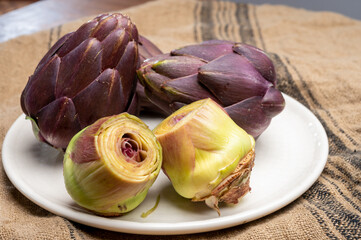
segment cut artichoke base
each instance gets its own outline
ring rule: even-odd
[[[158,135],[163,135],[161,134],[166,133],[169,131],[175,131],[179,128],[184,124],[195,115],[197,111],[193,111],[198,108],[205,104],[205,101],[198,101],[200,102],[196,102],[192,103],[192,105],[193,106],[187,105],[177,111],[178,114],[173,116],[173,115],[170,116],[163,121],[166,124],[161,124],[156,127],[158,129],[162,129],[157,131],[162,133],[158,133]],[[157,130],[152,130],[155,131]]]
[[[129,199],[121,203],[119,203],[111,208],[106,210],[108,211],[106,212],[101,212],[84,207],[86,209],[96,215],[104,217],[119,217],[124,215],[130,211],[134,209],[143,202],[146,196],[147,196],[148,190],[144,190],[146,191],[141,192],[132,198]]]
[[[144,127],[149,128],[143,123],[138,121],[134,116],[122,113],[128,117],[127,125],[114,123],[115,117],[108,119],[98,131],[94,135],[94,141],[99,160],[79,164],[72,161],[71,153],[78,139],[87,128],[85,128],[75,135],[69,145],[64,157],[64,168],[68,171],[64,171],[65,183],[68,192],[78,205],[99,216],[112,217],[121,216],[137,207],[145,198],[148,192],[149,188],[154,182],[160,170],[160,165],[156,164],[156,151],[160,151],[160,146],[154,135],[146,133],[140,134],[137,133]],[[102,173],[101,177],[106,175],[108,180],[114,184],[113,192],[117,189],[116,182],[122,185],[128,183],[134,185],[134,195],[118,201],[111,200],[111,193],[108,198],[102,193],[103,200],[101,204],[93,205],[92,201],[83,195],[93,191],[92,187],[87,189],[83,187],[80,180],[84,178],[77,179],[79,172],[77,171],[85,168],[79,166],[83,164],[92,166],[91,175]],[[132,141],[137,142],[137,146],[146,151],[144,158],[139,162],[126,160],[124,155],[117,149],[118,143],[124,136]],[[131,195],[127,191],[124,195]],[[121,129],[126,129],[126,131],[118,131]],[[135,124],[139,122],[139,127]]]
[[[228,164],[219,169],[216,178],[209,182],[208,186],[202,191],[195,192],[189,196],[176,190],[180,195],[195,202],[204,201],[207,206],[215,210],[220,216],[220,211],[218,205],[219,202],[223,202],[229,204],[237,204],[239,199],[246,195],[250,190],[249,183],[250,175],[254,162],[255,157],[254,140],[252,136],[248,135],[251,143],[254,146],[240,158],[235,159]],[[207,104],[213,100],[207,99],[209,100],[201,100],[185,106],[180,109],[163,121],[163,124],[157,126],[157,127],[154,131],[157,137],[160,137],[171,132],[174,132],[186,125],[192,119],[200,113],[200,115],[204,105],[207,109]],[[225,112],[224,109],[220,108],[221,109]]]
[[[198,198],[197,195],[191,200],[195,202],[204,201],[207,206],[217,211],[218,215],[220,215],[220,210],[218,206],[218,202],[223,202],[229,204],[237,204],[240,198],[244,197],[251,189],[249,185],[251,172],[254,165],[255,153],[255,149],[251,149],[239,162],[235,170],[212,190],[210,195]]]

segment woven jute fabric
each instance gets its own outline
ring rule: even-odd
[[[280,90],[296,99],[312,111],[321,122],[327,133],[330,147],[327,163],[319,179],[300,197],[289,205],[274,213],[252,222],[226,229],[205,233],[171,236],[146,236],[120,233],[103,230],[76,223],[48,212],[30,201],[13,186],[0,163],[0,239],[193,239],[361,239],[361,71],[361,22],[331,12],[315,12],[278,5],[253,5],[222,1],[172,0],[159,0],[121,11],[131,17],[141,34],[149,38],[165,52],[181,46],[212,39],[223,39],[249,43],[267,51],[275,63]],[[22,112],[20,106],[20,95],[27,81],[41,58],[57,39],[66,33],[75,30],[84,22],[94,16],[55,27],[46,31],[13,39],[0,45],[0,140],[2,144],[9,127]]]

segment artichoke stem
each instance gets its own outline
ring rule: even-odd
[[[217,211],[219,217],[220,215],[220,210],[218,206],[218,198],[216,196],[212,195],[210,196],[209,197],[205,199],[205,204],[209,207]]]

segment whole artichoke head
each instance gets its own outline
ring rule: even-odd
[[[168,54],[159,55],[145,61],[137,72],[140,80],[145,89],[146,96],[157,106],[169,114],[185,105],[201,99],[210,98],[222,106],[234,121],[243,129],[254,137],[258,137],[269,125],[272,118],[283,110],[285,103],[281,92],[276,89],[277,82],[274,65],[265,52],[251,45],[221,40],[211,40],[199,44],[187,46],[172,51]]]
[[[23,112],[32,120],[34,132],[40,141],[45,142],[54,147],[65,149],[72,137],[83,128],[91,124],[101,117],[112,115],[127,111],[132,114],[136,114],[138,110],[135,91],[137,81],[135,72],[139,62],[138,51],[138,35],[137,28],[128,17],[118,13],[100,15],[84,24],[77,30],[67,34],[56,42],[39,63],[21,95],[21,104]]]

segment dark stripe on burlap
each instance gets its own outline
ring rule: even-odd
[[[223,28],[223,24],[220,24],[219,29],[219,30],[221,33],[223,29],[224,35],[224,39],[230,40],[235,37],[234,35],[234,31],[231,30],[233,30],[231,21],[230,20],[231,17],[229,13],[231,12],[226,8],[223,8],[221,12],[222,15],[222,19],[226,19],[228,20],[224,23],[224,27]],[[222,21],[218,21],[221,23],[223,22]]]
[[[212,18],[213,2],[211,1],[203,1],[197,4],[200,4],[200,21],[199,26],[201,33],[201,37],[200,41],[204,41],[209,40],[216,39],[216,37],[214,31],[214,27],[215,25]]]
[[[49,51],[51,47],[62,37],[61,33],[62,29],[62,25],[59,25],[59,26],[52,28],[49,29],[49,37],[47,45],[48,45],[48,49]]]
[[[341,161],[337,161],[337,158],[345,159],[344,157],[340,156],[331,156],[328,161],[328,166],[327,164],[323,173],[327,174],[333,179],[343,184],[352,195],[357,199],[361,199],[361,192],[354,188],[356,186],[360,186],[361,182],[360,178],[358,176],[354,176],[349,172],[345,169],[345,164]],[[329,168],[333,167],[337,172],[334,171]],[[360,162],[360,159],[358,159],[358,162]]]
[[[324,174],[328,175],[333,179],[343,184],[348,191],[357,199],[361,199],[361,192],[354,188],[356,186],[360,186],[361,182],[360,178],[356,176],[354,176],[346,170],[345,170],[343,162],[338,161],[333,159],[336,158],[340,158],[344,159],[343,157],[337,156],[331,156],[329,159],[324,171]],[[330,169],[333,168],[334,170]]]
[[[253,16],[255,20],[255,25],[256,25],[255,27],[257,31],[261,44],[260,48],[267,52],[267,51],[264,40],[263,39],[262,32],[260,27],[258,18],[256,9],[258,8],[256,7],[254,7],[252,13],[253,11]]]
[[[328,225],[325,221],[320,215],[317,209],[313,209],[315,208],[309,205],[305,205],[306,209],[308,209],[310,213],[314,216],[316,220],[319,224],[326,235],[330,239],[334,240],[338,240],[337,236],[334,235],[334,234],[328,226]]]
[[[84,240],[86,239],[81,231],[79,231],[77,227],[76,228],[77,223],[73,223],[73,222],[68,220],[64,218],[63,219],[63,220],[67,227],[69,231],[69,238],[72,239],[76,240],[79,239]]]
[[[328,179],[328,177],[324,176],[327,174],[321,176],[321,177],[334,187],[342,198],[346,201],[356,210],[361,213],[361,206],[360,206],[351,199],[350,198],[346,196],[345,192],[341,190],[341,188],[330,179]],[[336,174],[332,172],[330,173],[329,169],[325,169],[325,172],[333,178],[336,178],[345,185],[346,185],[347,188],[351,188],[353,187],[348,181],[344,181],[340,176],[336,176]],[[354,189],[353,189],[351,193],[352,196],[356,199],[361,199],[361,193],[358,191]]]
[[[54,28],[50,28],[49,30],[49,34],[48,45],[47,43],[48,47],[48,50],[50,50],[51,46],[52,48],[53,42],[53,38]]]
[[[219,2],[207,1],[200,1],[196,3],[194,11],[193,10],[195,21],[194,30],[194,34],[196,42],[198,42],[215,39],[219,39],[234,40],[232,36],[237,39],[241,39],[242,42],[247,43],[252,45],[256,45],[253,30],[250,21],[249,5],[241,3],[234,3],[236,8],[235,12],[235,16],[230,16],[231,11],[225,7],[221,8]],[[237,26],[232,26],[231,19],[232,18],[236,19]],[[234,30],[238,28],[238,32]],[[219,21],[216,23],[213,21]],[[219,35],[216,35],[218,31]]]
[[[58,40],[62,37],[61,33],[62,29],[62,25],[59,25],[57,28],[57,40]]]
[[[199,22],[199,16],[198,12],[200,7],[201,7],[201,3],[200,2],[196,2],[195,6],[193,10],[194,23],[193,30],[193,34],[195,42],[200,42],[201,40],[198,36],[198,32],[199,32],[198,28],[200,23],[199,24],[200,20]]]
[[[223,10],[225,9],[220,8],[216,10],[217,12],[217,14],[215,14],[215,19],[218,24],[216,27],[215,25],[215,27],[219,33],[219,38],[222,39],[227,39],[226,34],[226,32],[222,32],[223,28],[223,20],[225,17],[226,11]],[[226,25],[224,29],[226,30]],[[227,27],[228,29],[228,24]]]
[[[336,198],[329,188],[318,180],[303,196],[306,200],[324,213],[332,223],[335,229],[342,235],[347,239],[361,239],[361,217],[345,208]]]
[[[250,22],[249,15],[249,6],[248,4],[240,3],[236,3],[236,15],[237,21],[239,25],[239,33],[241,37],[243,43],[251,44],[252,45],[256,45],[254,37],[253,29]]]
[[[227,21],[227,12],[229,11],[225,11],[225,8],[223,4],[217,4],[216,7],[216,9],[214,9],[215,13],[215,23],[216,23],[214,27],[215,27],[215,33],[218,33],[218,39],[228,39],[230,38],[227,31],[229,27],[229,25]]]
[[[75,237],[75,231],[76,231],[72,224],[66,219],[63,218],[63,220],[67,227],[69,231],[69,238],[74,240],[78,239]]]

